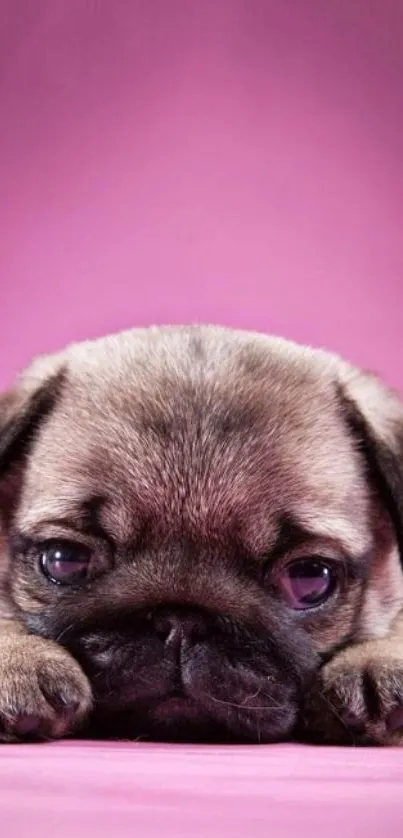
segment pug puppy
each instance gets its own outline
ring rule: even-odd
[[[2,741],[61,737],[80,730],[86,735],[160,740],[270,742],[297,737],[321,742],[394,744],[403,740],[403,405],[375,376],[359,371],[337,357],[273,337],[213,327],[163,327],[136,330],[73,346],[52,357],[36,360],[0,402],[1,593],[0,598],[0,737]]]

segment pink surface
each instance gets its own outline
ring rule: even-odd
[[[128,745],[89,745],[65,744],[39,747],[5,746],[0,764],[0,805],[2,837],[17,836],[71,838],[78,836],[89,838],[124,838],[158,836],[169,838],[276,838],[314,835],[332,838],[401,836],[403,821],[403,761],[398,751],[297,748],[290,746],[247,747],[237,748]]]
[[[5,385],[32,354],[57,348],[68,341],[147,322],[213,321],[276,332],[299,340],[327,346],[383,373],[392,383],[403,386],[403,166],[403,5],[401,0],[197,0],[99,0],[0,0],[0,384]],[[69,744],[42,747],[0,748],[0,825],[5,838],[18,835],[99,836],[198,836],[337,835],[399,836],[403,822],[403,752],[289,748],[218,749]]]

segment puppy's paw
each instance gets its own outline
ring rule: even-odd
[[[59,738],[73,732],[85,719],[91,708],[92,698],[90,685],[79,665],[63,648],[52,642],[31,636],[16,635],[0,638],[0,742],[12,742],[17,741]]]
[[[321,669],[317,680],[307,698],[302,716],[303,737],[315,741],[330,744],[383,745],[403,745],[403,646],[385,640],[365,643],[350,648],[339,654]]]

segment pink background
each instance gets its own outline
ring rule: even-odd
[[[335,349],[403,387],[403,22],[403,0],[0,0],[0,385],[5,386],[34,353],[55,349],[70,341],[129,326],[154,322],[210,321],[265,330]],[[403,751],[336,751],[289,748],[192,749],[68,744],[0,750],[0,818],[2,835],[60,836],[182,836],[311,835],[311,819],[320,835],[348,837],[365,830],[365,837],[400,835],[403,821]]]
[[[72,340],[149,322],[212,321],[270,331],[339,350],[353,360],[378,369],[396,384],[403,384],[403,370],[398,360],[403,344],[403,0],[48,0],[0,0],[0,384],[5,384],[33,353],[54,349]]]

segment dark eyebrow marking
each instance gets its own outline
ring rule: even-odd
[[[275,543],[268,552],[267,557],[268,561],[273,564],[286,552],[300,545],[306,545],[308,551],[310,543],[314,544],[318,542],[318,534],[310,531],[302,526],[290,516],[283,516]],[[365,580],[367,576],[369,560],[368,551],[367,549],[364,554],[352,556],[342,552],[342,558],[347,575],[350,579],[361,580]]]
[[[100,496],[93,496],[86,500],[78,502],[71,510],[71,514],[60,517],[42,519],[37,525],[41,527],[63,527],[75,533],[90,536],[104,540],[110,545],[113,545],[113,539],[110,533],[108,533],[101,523],[100,516],[102,509],[108,501],[106,497]],[[22,537],[37,539],[29,533],[25,534],[21,533]]]
[[[281,519],[275,543],[271,546],[268,555],[269,559],[274,562],[285,552],[303,543],[307,543],[318,540],[318,536],[308,530],[297,522],[289,515],[284,515]]]
[[[107,503],[107,497],[100,495],[95,495],[82,503],[82,507],[84,524],[88,533],[107,542],[111,546],[113,546],[113,538],[105,529],[101,522],[101,516],[102,510]]]

